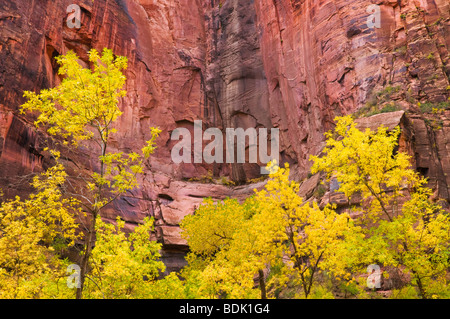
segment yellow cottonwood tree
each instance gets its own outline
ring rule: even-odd
[[[211,256],[224,249],[229,245],[235,232],[239,229],[246,218],[244,209],[237,200],[228,198],[222,201],[216,203],[210,198],[206,198],[196,211],[194,215],[189,215],[184,218],[180,224],[182,230],[182,235],[189,243],[190,248],[194,253],[207,256]]]
[[[268,252],[279,251],[280,261],[284,255],[289,258],[289,263],[284,263],[285,269],[284,274],[298,279],[303,291],[303,297],[308,298],[317,275],[323,270],[338,277],[349,277],[347,260],[347,255],[349,251],[346,244],[352,237],[359,236],[359,228],[354,227],[348,214],[337,214],[330,206],[320,209],[316,203],[304,203],[302,198],[298,194],[299,184],[289,180],[289,168],[287,164],[284,168],[279,168],[272,163],[270,179],[264,189],[256,194],[256,199],[259,203],[260,212],[256,215],[254,225],[260,229],[261,238],[258,242],[264,245],[259,250]]]
[[[198,276],[200,282],[199,286],[208,297],[249,298],[258,298],[258,293],[255,287],[259,286],[261,299],[270,297],[266,285],[265,270],[272,265],[282,265],[281,282],[298,278],[304,297],[309,297],[316,276],[323,270],[341,277],[348,276],[345,240],[349,237],[359,235],[358,228],[352,226],[352,222],[347,214],[337,214],[330,206],[321,210],[316,204],[304,203],[298,192],[298,183],[289,180],[289,167],[279,168],[275,164],[268,166],[271,171],[270,178],[264,189],[241,205],[232,199],[216,205],[209,198],[194,216],[187,216],[181,225],[186,235],[187,240],[193,252],[204,252],[205,248],[209,253],[209,259],[204,263]],[[259,282],[255,286],[255,279]]]
[[[66,248],[72,245],[77,236],[75,231],[77,226],[74,217],[79,208],[76,200],[64,198],[60,186],[64,183],[66,176],[63,166],[58,163],[39,176],[34,177],[32,184],[37,191],[27,199],[23,200],[17,196],[14,200],[4,201],[0,207],[0,298],[52,298],[70,295],[65,284],[65,270],[66,262],[58,258],[59,247],[62,242]],[[62,283],[58,289],[58,283],[62,278]]]
[[[95,238],[96,223],[103,207],[111,203],[114,199],[137,186],[137,175],[142,173],[144,162],[155,149],[155,140],[161,131],[156,128],[149,128],[151,136],[142,149],[140,154],[134,152],[129,154],[108,152],[111,135],[115,133],[114,123],[122,113],[118,107],[119,99],[125,96],[126,92],[123,88],[127,79],[121,71],[127,68],[127,57],[115,56],[111,50],[105,48],[101,55],[93,48],[89,53],[89,62],[92,68],[85,68],[80,65],[77,55],[71,51],[66,54],[56,58],[60,67],[58,73],[63,76],[62,84],[50,89],[43,90],[38,94],[31,92],[24,92],[28,101],[22,105],[22,112],[38,112],[36,126],[45,128],[49,134],[64,138],[64,144],[77,148],[80,143],[90,142],[90,147],[94,154],[98,154],[98,161],[94,167],[99,167],[98,171],[68,177],[67,194],[80,201],[85,211],[89,213],[88,220],[84,230],[84,249],[82,253],[81,267],[81,287],[77,289],[77,298],[82,298],[83,289]]]
[[[189,263],[189,267],[183,271],[184,275],[188,274],[187,280],[195,278],[197,285],[194,295],[198,297],[209,298],[216,298],[222,294],[227,294],[228,297],[235,297],[237,290],[248,282],[248,278],[242,273],[231,267],[231,261],[226,258],[227,252],[230,247],[233,243],[235,233],[239,230],[246,227],[244,222],[249,218],[248,213],[244,206],[240,204],[236,199],[227,199],[215,203],[211,198],[207,198],[197,210],[194,215],[189,215],[184,218],[179,226],[182,228],[182,235],[188,242],[191,252],[188,257]],[[240,291],[245,295],[245,289]]]
[[[336,129],[326,134],[327,142],[323,157],[310,156],[313,161],[312,172],[325,171],[328,177],[335,176],[340,183],[340,190],[350,197],[358,192],[362,197],[361,209],[365,212],[359,221],[367,226],[365,229],[366,237],[360,244],[360,263],[367,265],[373,263],[379,263],[399,268],[412,278],[411,283],[416,286],[422,298],[437,297],[448,294],[446,274],[449,266],[450,242],[450,226],[448,214],[430,200],[431,190],[425,187],[426,180],[410,168],[409,155],[396,151],[400,131],[398,127],[389,132],[384,126],[375,131],[368,130],[359,131],[350,116],[336,118]],[[367,217],[371,218],[371,224],[366,223]]]
[[[92,270],[89,275],[85,294],[91,298],[121,299],[136,298],[149,298],[152,286],[161,271],[166,270],[163,262],[159,261],[161,244],[155,242],[150,240],[150,233],[153,229],[153,219],[145,218],[143,224],[137,226],[128,237],[123,230],[126,223],[117,216],[116,225],[105,223],[97,216],[96,231],[96,245],[93,251],[90,266]]]
[[[382,126],[375,132],[368,128],[364,131],[360,131],[350,116],[336,118],[337,124],[335,130],[326,133],[326,147],[322,152],[327,155],[320,158],[316,156],[310,157],[314,164],[311,169],[312,173],[323,171],[327,173],[328,177],[335,176],[340,183],[339,191],[350,197],[355,194],[361,194],[363,201],[370,199],[365,207],[368,217],[378,219],[382,213],[384,218],[390,220],[398,214],[400,201],[398,201],[406,187],[410,188],[418,184],[420,179],[417,173],[410,169],[409,156],[402,152],[394,152],[398,144],[400,128],[396,127],[389,133],[387,128]]]

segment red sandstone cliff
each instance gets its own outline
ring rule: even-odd
[[[251,193],[254,185],[233,188],[188,182],[189,178],[204,176],[210,169],[216,176],[228,175],[238,182],[258,177],[259,167],[251,164],[237,165],[174,164],[170,161],[171,133],[177,126],[192,129],[194,120],[203,119],[204,129],[211,127],[278,127],[281,133],[281,159],[292,164],[294,177],[301,179],[307,176],[309,154],[319,152],[323,144],[323,133],[331,128],[334,116],[351,113],[365,106],[377,93],[388,87],[402,88],[389,97],[405,110],[420,101],[445,101],[449,96],[450,54],[450,5],[448,0],[338,0],[334,1],[302,0],[97,0],[93,2],[89,0],[0,0],[0,183],[9,195],[27,192],[26,179],[18,178],[46,167],[46,154],[41,150],[46,137],[33,129],[30,118],[25,118],[18,113],[24,90],[38,90],[59,84],[54,57],[73,49],[85,63],[88,49],[112,48],[115,54],[128,56],[130,68],[126,71],[128,96],[120,103],[124,114],[117,123],[118,133],[113,147],[125,151],[140,148],[150,136],[148,126],[159,126],[163,132],[158,142],[158,148],[141,183],[142,187],[131,196],[117,201],[104,215],[110,218],[119,213],[131,226],[150,214],[156,217],[158,239],[164,242],[167,257],[174,246],[177,250],[183,244],[179,236],[178,222],[206,197],[245,196]],[[447,199],[450,182],[450,146],[447,141],[450,128],[449,114],[441,114],[442,128],[435,130],[426,125],[427,121],[413,108],[411,125],[414,138],[411,148],[416,167],[429,176],[439,197]],[[81,29],[68,28],[66,8],[74,2],[82,8]],[[369,28],[367,7],[373,3],[380,6],[380,28]],[[93,156],[88,149],[81,149],[71,160],[91,170],[89,158]]]

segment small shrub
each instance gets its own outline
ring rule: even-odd
[[[356,296],[361,293],[361,290],[356,281],[350,281],[348,282],[340,282],[337,286],[337,287],[342,294],[344,294],[344,298],[347,298]]]
[[[330,290],[325,287],[321,286],[316,286],[311,293],[310,299],[335,299],[333,294]]]
[[[405,55],[407,51],[407,46],[405,45],[403,46],[402,46],[396,49],[395,51],[403,55]]]
[[[394,103],[389,103],[382,108],[380,109],[376,109],[368,113],[367,114],[368,117],[371,116],[378,114],[385,113],[393,112],[401,110],[401,107],[398,105]]]
[[[366,105],[353,114],[357,118],[367,116],[371,116],[376,114],[396,111],[401,109],[401,107],[393,102],[392,102],[380,109],[379,106],[385,104],[383,103],[389,102],[392,98],[393,94],[400,92],[402,86],[391,86],[389,85],[380,91],[372,94],[368,99]]]
[[[264,175],[260,176],[260,177],[247,180],[247,183],[252,184],[258,183],[267,179],[268,179],[269,175]]]
[[[450,102],[446,101],[448,102],[432,103],[433,102],[418,103],[419,108],[422,113],[428,113],[437,112],[437,110],[442,110],[449,109],[450,107]]]
[[[419,297],[419,295],[415,288],[415,287],[409,285],[400,289],[395,289],[393,290],[391,295],[391,299],[418,299]]]
[[[314,190],[313,196],[319,199],[323,197],[326,192],[326,190],[325,186],[321,185],[319,185],[315,191]]]
[[[188,181],[192,182],[209,183],[214,183],[213,174],[211,170],[208,170],[208,173],[205,175],[198,177],[194,177],[189,179]]]
[[[220,180],[220,184],[227,186],[235,186],[235,182],[234,182],[227,177],[226,176],[222,176]]]

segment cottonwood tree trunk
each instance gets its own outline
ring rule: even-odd
[[[90,226],[88,230],[87,240],[86,238],[84,253],[82,257],[80,269],[80,286],[76,292],[76,299],[82,299],[82,295],[85,281],[88,270],[89,264],[89,259],[92,251],[92,247],[95,240],[95,231],[96,219],[98,212],[92,214],[92,221],[90,222]]]
[[[260,269],[258,270],[259,278],[259,284],[261,292],[261,299],[267,299],[266,291],[266,287],[265,282],[264,273],[262,269]]]

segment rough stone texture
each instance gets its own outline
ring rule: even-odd
[[[288,1],[255,1],[259,25],[262,30],[262,50],[267,80],[269,84],[270,102],[273,124],[282,130],[283,151],[296,160],[302,169],[311,165],[308,161],[309,154],[318,152],[322,148],[323,133],[331,128],[334,116],[353,112],[362,106],[377,92],[388,86],[401,86],[403,94],[399,98],[398,104],[410,99],[441,101],[448,99],[449,54],[450,4],[446,1],[376,1],[381,11],[380,28],[369,28],[367,24],[368,15],[367,10],[372,1],[361,0],[315,1],[292,0]]]
[[[433,115],[420,116],[416,114],[411,116],[412,127],[415,136],[414,141],[414,151],[415,167],[420,173],[429,178],[429,186],[433,188],[434,192],[434,198],[437,200],[443,200],[447,208],[450,201],[449,191],[450,189],[450,177],[449,166],[450,154],[448,146],[449,120],[450,112],[446,112],[438,116],[438,121],[442,123],[442,127],[427,124],[435,120]]]
[[[170,159],[170,151],[175,142],[170,140],[170,134],[177,126],[192,129],[194,120],[203,120],[203,130],[209,127],[280,128],[280,159],[291,164],[293,178],[304,179],[310,167],[309,154],[317,154],[323,148],[323,133],[332,128],[334,116],[351,113],[361,108],[378,92],[389,86],[402,88],[391,98],[404,109],[419,101],[445,101],[449,94],[450,5],[448,0],[380,0],[381,28],[369,28],[367,24],[369,0],[337,1],[302,0],[170,0],[38,0],[0,0],[0,184],[5,186],[7,195],[26,194],[29,188],[23,177],[49,166],[48,155],[41,150],[46,143],[44,135],[32,129],[32,119],[18,113],[24,90],[38,90],[56,85],[60,82],[53,57],[73,49],[81,58],[81,63],[87,64],[87,50],[109,47],[118,55],[128,56],[127,85],[128,96],[120,103],[124,113],[117,123],[118,132],[110,151],[139,149],[150,136],[148,126],[159,126],[163,132],[158,141],[158,148],[151,160],[141,181],[141,188],[118,200],[105,210],[104,217],[113,220],[117,214],[126,219],[129,230],[146,215],[155,216],[157,225],[155,237],[165,244],[168,258],[173,258],[176,267],[177,253],[185,244],[179,235],[178,222],[207,196],[219,199],[228,196],[243,198],[252,193],[253,185],[234,188],[217,185],[190,183],[187,179],[205,176],[210,169],[216,177],[226,175],[239,182],[259,176],[259,164],[173,164]],[[404,144],[414,156],[414,165],[433,180],[438,197],[448,199],[450,160],[447,138],[450,126],[447,113],[439,115],[443,129],[432,129],[427,119],[412,109],[410,137],[405,137]],[[97,155],[87,146],[67,156],[86,170],[96,170],[93,159]],[[66,7],[74,2],[82,7],[81,29],[69,29],[66,24]],[[304,184],[304,191],[310,194],[312,185]]]

